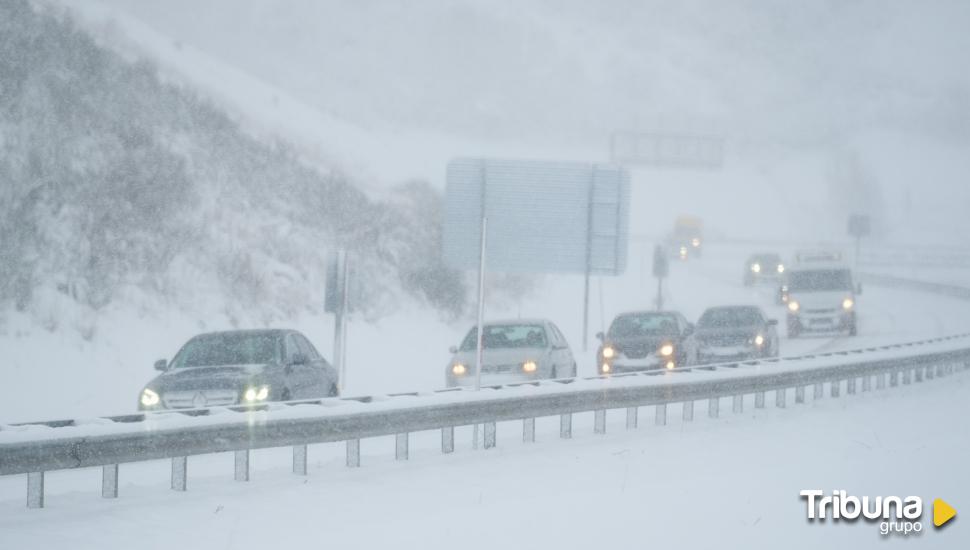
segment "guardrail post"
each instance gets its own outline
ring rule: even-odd
[[[902,372],[902,383],[905,385],[909,385],[911,382],[911,374],[910,369],[907,369]]]
[[[638,407],[628,407],[626,410],[626,429],[633,429],[637,428],[638,422]]]
[[[846,381],[846,393],[851,395],[856,393],[856,380],[854,376]]]
[[[346,440],[346,466],[353,468],[360,467],[360,439]]]
[[[899,385],[898,384],[899,375],[898,371],[892,371],[890,374],[890,380],[889,384],[891,387],[895,387]]]
[[[407,460],[409,453],[409,433],[400,433],[395,435],[395,459],[399,461]]]
[[[743,412],[743,403],[744,395],[734,395],[732,399],[732,413],[739,414]]]
[[[872,376],[868,374],[862,377],[861,392],[867,392],[871,390],[871,382]]]
[[[708,415],[711,418],[717,418],[719,415],[719,397],[712,397],[708,399],[709,408]]]
[[[45,504],[45,491],[44,486],[45,476],[45,472],[33,472],[27,474],[27,508],[43,508]]]
[[[886,373],[882,373],[876,374],[876,389],[881,390],[886,388]]]
[[[606,434],[606,410],[601,409],[594,411],[594,433],[599,434]]]
[[[830,384],[830,396],[837,399],[840,395],[841,385],[841,380],[833,380]]]
[[[531,443],[535,442],[535,418],[528,418],[523,420],[523,442],[527,443]]]
[[[923,381],[924,375],[924,367],[922,366],[918,366],[914,371],[914,379],[916,383],[920,383]]]
[[[945,376],[945,372],[944,365],[939,364],[937,365],[936,366],[936,377],[941,377]]]
[[[560,438],[565,439],[570,439],[571,437],[572,416],[571,413],[560,414]]]
[[[765,407],[765,391],[760,391],[755,393],[755,402],[754,406],[759,409]]]
[[[662,426],[666,424],[666,420],[667,404],[657,404],[655,407],[655,425]]]
[[[496,445],[496,422],[484,422],[484,449],[494,448]]]
[[[823,383],[815,383],[813,389],[813,400],[819,400],[823,398]]]
[[[235,481],[246,482],[250,481],[250,450],[241,450],[235,451],[235,466],[234,477]]]
[[[115,464],[113,465],[105,465],[102,469],[102,498],[118,498],[118,482],[119,466]]]
[[[683,411],[683,421],[689,422],[693,420],[694,412],[694,401],[686,401],[682,403]]]
[[[294,474],[299,475],[307,475],[307,467],[308,449],[307,445],[297,445],[292,447],[292,469]]]
[[[797,386],[795,390],[795,403],[799,404],[803,404],[805,401],[805,386]]]
[[[171,490],[185,492],[187,487],[187,457],[173,457],[171,463]]]
[[[786,402],[787,388],[780,388],[775,390],[776,402],[776,408],[786,408]]]
[[[451,426],[441,428],[441,449],[443,454],[452,453],[454,450],[454,427]]]
[[[926,367],[925,372],[925,377],[928,381],[929,380],[934,378],[935,369],[935,366],[931,365],[930,365]]]

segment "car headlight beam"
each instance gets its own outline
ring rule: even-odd
[[[847,311],[852,309],[854,306],[854,302],[852,298],[845,298],[842,303],[842,308]]]
[[[758,263],[753,263],[750,268],[752,272],[756,273],[760,273],[761,269],[761,265]]]
[[[467,370],[466,365],[459,363],[457,363],[452,366],[451,370],[453,375],[460,376],[466,374]]]
[[[263,401],[267,399],[269,394],[269,390],[268,386],[261,386],[257,387],[251,387],[246,389],[243,395],[244,400],[251,403],[254,402]]]
[[[757,334],[753,340],[753,341],[756,346],[760,347],[764,344],[765,340],[763,335],[759,334],[758,335]]]
[[[605,346],[602,351],[602,357],[606,359],[610,359],[614,357],[616,353],[616,351],[613,347],[609,346]]]
[[[537,363],[532,360],[527,360],[522,365],[522,370],[527,373],[532,373],[536,372],[537,368]]]
[[[778,264],[777,267],[777,272],[780,273],[784,273],[785,269],[785,266],[782,264]]]
[[[157,405],[160,401],[160,396],[154,391],[148,388],[145,388],[142,393],[140,397],[140,401],[143,406],[149,407]]]
[[[790,312],[797,312],[800,308],[800,306],[798,302],[790,299],[787,306]]]
[[[667,343],[661,346],[659,350],[660,355],[666,357],[673,355],[674,351],[673,344]]]

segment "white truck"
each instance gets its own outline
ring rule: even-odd
[[[858,330],[857,311],[857,297],[862,291],[861,285],[855,282],[851,269],[844,263],[837,260],[819,259],[817,260],[800,262],[791,267],[786,274],[787,310],[787,329],[789,338],[794,338],[806,332],[844,332],[851,336],[855,336]]]

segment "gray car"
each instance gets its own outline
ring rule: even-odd
[[[779,353],[779,337],[776,329],[777,321],[768,318],[758,306],[719,306],[709,308],[702,314],[697,323],[696,337],[699,345],[699,360],[703,363],[711,363],[770,357],[777,357]]]
[[[170,363],[163,359],[155,362],[155,369],[163,372],[148,383],[139,395],[138,406],[140,410],[184,409],[259,403],[336,396],[338,392],[338,377],[336,371],[301,333],[290,330],[239,330],[204,334],[193,337],[179,351]]]
[[[481,385],[495,385],[541,379],[576,377],[577,365],[566,339],[554,324],[544,319],[489,322],[483,326],[483,355],[481,379]],[[447,387],[474,386],[476,377],[477,326],[468,331],[460,346],[450,348],[453,355],[446,368],[445,378]]]

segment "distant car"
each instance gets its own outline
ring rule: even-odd
[[[690,257],[701,257],[703,249],[703,222],[698,218],[687,216],[679,216],[675,221],[673,231],[669,234],[668,239],[667,247],[672,255],[684,261]]]
[[[603,342],[597,354],[597,374],[605,374],[671,368],[697,363],[697,349],[694,337],[694,327],[682,314],[675,312],[637,311],[620,314],[613,320],[607,333],[600,333],[596,336]]]
[[[744,285],[749,286],[766,281],[776,283],[780,281],[785,271],[785,267],[780,256],[773,253],[763,253],[753,255],[746,261],[743,278]]]
[[[777,357],[779,353],[779,339],[776,328],[777,320],[767,318],[762,310],[756,306],[721,306],[707,309],[698,320],[696,334],[699,350],[699,362],[705,363],[731,361],[765,357]]]
[[[795,265],[787,272],[788,301],[787,329],[789,338],[795,338],[805,332],[846,332],[851,336],[856,336],[858,331],[857,312],[857,297],[862,291],[861,285],[854,282],[851,269],[842,262],[823,262],[819,261]]]
[[[577,373],[577,365],[568,343],[556,325],[546,319],[489,322],[483,325],[483,356],[481,374],[481,385],[495,385],[533,380],[575,377]],[[453,355],[446,368],[445,378],[447,387],[475,386],[478,332],[477,326],[470,329],[460,346],[450,348]]]
[[[163,372],[148,383],[139,396],[138,405],[140,410],[186,409],[334,396],[338,394],[338,376],[336,371],[317,351],[303,334],[291,330],[239,330],[204,334],[193,337],[179,350],[170,363],[163,359],[155,362],[155,369]]]

